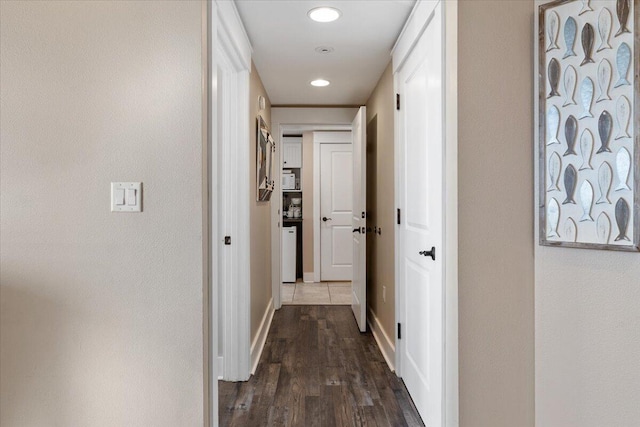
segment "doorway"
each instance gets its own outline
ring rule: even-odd
[[[281,203],[281,213],[278,217],[282,225],[280,238],[281,280],[279,287],[280,299],[282,305],[306,304],[347,305],[351,303],[351,231],[352,175],[351,134],[350,130],[345,131],[345,124],[323,125],[320,130],[315,126],[290,125],[282,126],[281,140],[281,179],[282,197],[278,199]]]

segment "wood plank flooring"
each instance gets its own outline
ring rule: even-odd
[[[284,306],[275,314],[256,373],[249,381],[236,383],[219,381],[220,427],[289,426],[319,427],[376,426],[383,427],[424,426],[402,382],[388,367],[371,333],[359,333],[350,306]]]

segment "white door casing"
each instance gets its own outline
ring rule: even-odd
[[[210,295],[210,304],[217,306],[218,315],[216,325],[212,324],[211,329],[217,328],[219,338],[210,343],[212,354],[218,356],[223,368],[218,372],[218,364],[212,361],[209,367],[225,380],[235,381],[248,379],[250,374],[250,284],[249,197],[236,197],[240,194],[249,194],[252,171],[249,161],[249,74],[251,67],[251,47],[233,2],[215,1],[210,4],[212,41],[211,106],[210,116],[212,145],[211,153],[212,170],[216,173],[211,185],[212,214],[211,240],[212,254],[217,254],[217,259],[212,260],[213,285]],[[224,236],[231,236],[231,245],[225,245]]]
[[[401,326],[401,337],[398,342],[401,371],[405,384],[425,424],[431,426],[445,426],[445,298],[444,263],[445,259],[444,232],[445,191],[444,186],[444,166],[445,128],[443,7],[441,2],[421,2],[431,10],[424,22],[424,26],[396,72],[396,88],[401,101],[396,117],[398,161],[397,167],[398,191],[397,197],[401,220],[398,230],[398,301],[400,308],[397,318]]]
[[[359,110],[352,124],[353,166],[353,212],[351,225],[353,260],[352,299],[352,310],[361,332],[366,332],[366,315],[367,309],[366,286],[366,200],[366,107],[362,106]]]
[[[321,281],[349,281],[352,277],[351,223],[352,209],[352,144],[320,144],[320,217],[316,220],[320,222],[321,276]]]

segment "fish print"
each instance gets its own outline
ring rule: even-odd
[[[553,197],[549,202],[547,209],[547,224],[548,228],[547,235],[548,238],[556,238],[560,237],[557,231],[560,215],[560,207],[557,200]]]
[[[591,216],[591,212],[593,201],[594,193],[593,188],[591,184],[588,180],[585,180],[582,185],[580,189],[580,198],[581,206],[583,210],[583,214],[579,222],[591,221],[592,222],[594,221]]]
[[[547,113],[547,118],[546,122],[547,128],[547,145],[560,144],[558,138],[558,134],[560,119],[560,112],[556,106],[551,106]]]
[[[599,15],[598,22],[598,31],[600,38],[600,43],[597,49],[597,52],[607,49],[611,49],[612,48],[609,42],[609,38],[611,33],[612,21],[612,16],[610,11],[606,7],[601,10]]]
[[[616,105],[616,118],[617,122],[618,130],[617,134],[615,138],[616,140],[624,138],[631,138],[628,129],[631,113],[631,106],[629,100],[623,95],[618,98]]]
[[[563,106],[576,105],[575,96],[575,91],[577,83],[577,74],[576,70],[573,66],[569,65],[566,69],[564,73],[564,86],[565,98]]]
[[[589,12],[594,10],[590,7],[590,0],[582,0],[582,7],[579,13],[579,15]]]
[[[619,232],[618,236],[615,238],[615,242],[624,240],[628,241],[630,240],[627,236],[627,231],[629,223],[630,211],[629,205],[624,198],[620,198],[616,204],[615,211],[615,217]]]
[[[580,65],[582,66],[586,64],[595,62],[592,57],[594,42],[594,30],[592,24],[586,23],[582,30],[581,41],[582,39],[582,45],[585,57]]]
[[[577,240],[577,226],[575,222],[572,218],[568,218],[565,222],[564,229],[564,235],[563,239],[566,241],[571,242],[576,242]]]
[[[598,240],[601,244],[608,244],[609,242],[611,231],[611,221],[606,213],[602,212],[598,217],[596,224],[596,229]]]
[[[599,154],[605,152],[611,152],[609,146],[613,123],[611,115],[608,111],[604,110],[601,114],[598,121],[598,131],[600,139],[601,145],[596,154]]]
[[[550,156],[548,164],[549,184],[547,192],[560,191],[560,187],[559,189],[558,184],[561,168],[562,170],[562,164],[560,156],[555,152]]]
[[[559,96],[558,88],[560,77],[561,70],[559,61],[553,57],[550,62],[548,66],[548,78],[550,85],[550,92],[548,98]]]
[[[555,49],[559,49],[557,42],[558,35],[560,23],[560,19],[558,15],[555,11],[549,12],[547,27],[547,31],[548,45],[546,51],[548,52]]]
[[[575,20],[573,17],[569,17],[566,21],[564,27],[564,38],[566,49],[563,59],[573,56],[577,56],[574,50],[575,41],[577,33],[577,25]]]
[[[623,42],[619,47],[616,56],[616,62],[619,78],[618,82],[613,86],[616,88],[625,85],[631,85],[627,78],[629,70],[631,59],[631,50],[628,44]]]
[[[569,165],[565,170],[564,175],[564,183],[566,194],[566,200],[561,204],[576,204],[574,197],[576,188],[577,180],[577,172],[573,165]]]
[[[580,140],[580,148],[582,160],[582,164],[578,170],[593,169],[591,162],[592,155],[594,142],[593,141],[593,135],[589,129],[585,129],[582,134]]]
[[[629,152],[626,148],[621,148],[618,152],[616,156],[616,168],[618,179],[618,184],[615,190],[618,191],[631,190],[627,183],[629,177],[631,165],[631,156]]]
[[[609,194],[611,186],[613,173],[612,169],[608,162],[604,161],[601,165],[598,172],[598,183],[600,192],[600,196],[596,204],[611,204],[611,201],[609,199]]]
[[[612,74],[612,67],[607,59],[602,59],[598,67],[597,74],[597,78],[599,90],[599,95],[596,101],[596,103],[607,100],[611,100],[609,93],[610,86]]]
[[[630,0],[617,0],[616,6],[616,10],[619,23],[620,27],[618,31],[614,36],[617,37],[624,33],[630,33],[630,31],[627,27],[627,23],[629,15],[630,9]]]
[[[563,155],[563,156],[572,155],[576,155],[575,148],[576,141],[578,129],[578,123],[576,119],[573,115],[570,115],[565,123],[565,138],[567,145],[567,149]]]
[[[592,118],[591,108],[593,99],[594,91],[594,85],[592,80],[588,76],[582,81],[580,92],[583,109],[583,112],[579,119]]]

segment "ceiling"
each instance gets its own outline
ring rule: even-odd
[[[361,105],[365,103],[390,60],[391,50],[413,7],[415,0],[355,0],[329,1],[307,0],[235,0],[253,48],[253,60],[273,105]],[[331,6],[343,12],[339,20],[329,23],[313,22],[307,15],[309,10],[320,6]],[[329,80],[332,85],[322,88],[312,87],[309,82],[318,78]],[[315,49],[322,46],[332,47],[334,51],[328,54],[317,53]]]

